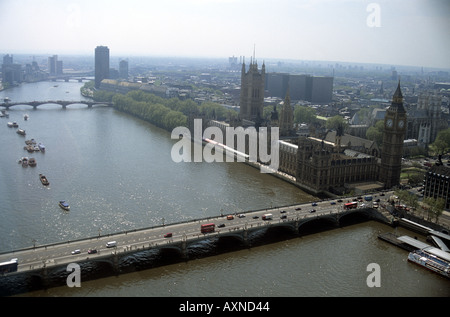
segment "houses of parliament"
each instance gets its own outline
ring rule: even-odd
[[[253,126],[257,129],[262,126],[269,127],[279,127],[279,165],[278,172],[289,175],[290,179],[295,179],[295,184],[302,189],[315,195],[339,195],[349,192],[362,193],[387,188],[392,188],[400,183],[401,164],[406,127],[407,114],[403,102],[403,98],[399,82],[384,119],[383,141],[381,149],[364,146],[363,142],[352,142],[345,139],[343,129],[339,128],[323,138],[297,135],[293,124],[293,109],[290,103],[289,88],[283,103],[279,110],[274,107],[269,120],[262,119],[264,95],[265,64],[259,69],[256,60],[251,60],[248,70],[243,62],[241,73],[240,112],[238,120],[230,123],[219,122],[211,120],[207,125],[214,125],[224,129],[228,126],[240,126],[244,127]]]

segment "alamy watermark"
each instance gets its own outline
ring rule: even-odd
[[[226,144],[223,143],[224,137],[222,130],[218,127],[212,126],[207,128],[203,131],[201,119],[194,119],[194,126],[193,137],[188,127],[178,127],[174,128],[171,134],[171,139],[180,139],[173,146],[171,152],[171,157],[174,162],[224,162],[224,152],[226,155],[226,162],[242,162],[247,161],[255,163],[259,160],[262,164],[260,169],[262,173],[268,173],[277,172],[279,165],[279,127],[271,127],[269,132],[268,128],[261,126],[257,132],[255,127],[225,127]],[[268,153],[269,149],[269,133],[270,135],[270,154]],[[203,142],[207,142],[203,148],[202,144]]]
[[[67,272],[71,272],[66,279],[66,283],[68,287],[81,287],[81,270],[80,266],[76,263],[69,263],[66,269]]]
[[[376,287],[381,287],[381,272],[380,265],[376,263],[371,263],[366,267],[367,272],[371,272],[367,277],[366,282],[367,286],[371,288]]]
[[[366,23],[368,27],[381,27],[381,8],[379,4],[377,3],[371,3],[367,5],[366,10],[366,11],[371,13],[366,17]]]

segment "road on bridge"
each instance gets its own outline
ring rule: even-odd
[[[185,240],[196,239],[200,237],[249,228],[261,227],[270,223],[274,223],[333,213],[343,210],[343,204],[355,198],[337,199],[282,207],[278,207],[238,214],[233,214],[233,219],[227,219],[228,214],[194,221],[136,230],[115,234],[98,236],[80,240],[43,246],[38,246],[7,253],[0,254],[0,262],[8,261],[13,258],[18,258],[19,263],[18,272],[41,268],[45,266],[62,265],[108,255],[115,252],[128,252],[138,248],[159,246]],[[206,234],[200,232],[201,224],[213,223],[217,226],[215,232]],[[262,220],[262,216],[267,213],[272,213],[273,219],[268,221]],[[111,241],[116,241],[116,247],[107,248],[106,244]],[[371,208],[372,202],[359,202],[360,208],[364,204]],[[378,198],[387,200],[390,194]],[[89,254],[88,250],[95,250],[98,252]],[[168,233],[172,233],[171,237],[164,237]]]

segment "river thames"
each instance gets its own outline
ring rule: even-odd
[[[8,110],[9,118],[0,118],[0,142],[2,149],[0,159],[0,189],[2,194],[0,233],[0,253],[20,248],[70,240],[198,218],[311,201],[317,199],[292,185],[242,163],[176,163],[171,160],[171,150],[176,141],[170,139],[170,133],[109,107],[74,104],[64,109],[57,105],[42,105],[35,110],[28,106],[16,106]],[[82,281],[80,288],[59,287],[23,294],[27,296],[242,296],[258,297],[322,296],[450,296],[448,280],[406,261],[407,252],[378,239],[379,233],[390,232],[412,234],[400,228],[395,229],[373,221],[277,242],[270,244],[92,281]],[[76,82],[42,82],[27,84],[0,92],[0,98],[10,97],[11,102],[41,100],[85,100],[78,91],[83,84]],[[366,267],[371,263],[379,263],[381,271],[381,287],[369,287],[366,282],[369,274]],[[46,146],[46,153],[36,152],[31,154],[24,150],[25,140],[33,138]],[[17,161],[24,156],[36,158],[37,166],[23,168]],[[17,134],[15,129],[7,127],[7,121],[15,121],[27,132],[25,137]],[[56,204],[62,198],[72,206],[70,212],[65,212]],[[50,182],[49,188],[42,186],[38,178],[39,173],[45,174]],[[30,115],[26,122],[23,118],[24,114]]]

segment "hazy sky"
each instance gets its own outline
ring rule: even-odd
[[[130,57],[134,55],[206,57],[252,56],[255,44],[257,59],[288,59],[375,63],[450,68],[450,0],[238,0],[35,0],[0,0],[0,53],[55,54],[81,53],[93,55],[96,45],[107,45],[112,56]]]

